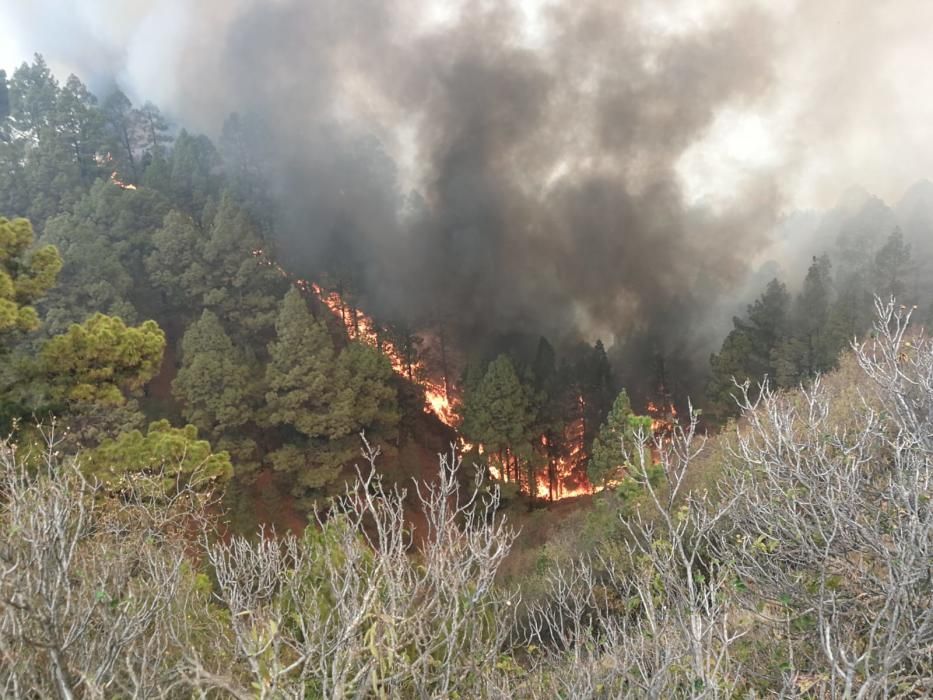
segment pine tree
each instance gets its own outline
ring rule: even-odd
[[[153,249],[144,262],[152,283],[161,291],[165,303],[172,314],[182,314],[186,310],[203,306],[203,297],[210,289],[210,275],[201,252],[204,242],[204,233],[189,216],[173,209],[166,215],[162,226],[152,236]]]
[[[233,113],[225,120],[219,144],[230,186],[236,192],[238,199],[254,218],[266,228],[272,226],[274,209],[264,173],[267,164],[272,158],[264,151],[271,140],[259,121]]]
[[[6,72],[0,68],[0,143],[10,140],[8,120],[10,116],[10,99]]]
[[[601,341],[597,341],[593,346],[582,344],[575,350],[570,360],[562,363],[559,374],[561,415],[566,416],[575,429],[573,435],[567,436],[574,444],[568,444],[567,449],[575,458],[574,468],[584,472],[590,456],[590,448],[601,424],[611,407],[615,394],[614,379],[605,349]]]
[[[462,409],[463,421],[461,429],[469,441],[482,443],[488,453],[496,454],[506,473],[511,473],[514,480],[520,479],[520,458],[529,459],[535,418],[527,390],[522,384],[509,357],[503,353],[489,365],[482,379],[475,389],[467,392]]]
[[[173,313],[183,313],[190,308],[208,308],[226,320],[233,333],[234,341],[244,346],[254,344],[257,338],[267,339],[279,309],[280,300],[289,285],[274,268],[258,264],[252,252],[263,247],[264,242],[255,224],[227,191],[212,212],[210,226],[206,231],[190,216],[177,210],[168,213],[161,228],[152,235],[153,250],[145,260],[145,268]]]
[[[147,321],[136,327],[129,327],[119,318],[111,317],[97,313],[81,324],[73,324],[66,333],[52,338],[41,349],[41,358],[44,370],[54,390],[53,397],[68,402],[88,402],[117,407],[125,402],[124,392],[137,392],[156,375],[161,364],[165,343],[165,334],[154,321]]]
[[[738,406],[734,398],[738,392],[735,382],[742,384],[746,382],[752,387],[763,378],[751,370],[749,360],[753,352],[752,341],[748,332],[740,328],[734,328],[725,338],[719,352],[710,356],[711,374],[706,392],[709,415],[718,421],[722,421],[738,413]]]
[[[30,252],[34,241],[34,233],[28,220],[22,219],[8,220],[0,216],[0,339],[5,333],[15,330],[26,331],[35,330],[39,324],[38,314],[31,304],[39,299],[55,284],[62,265],[61,257],[54,246],[46,245]],[[0,353],[4,344],[0,342]]]
[[[103,102],[102,111],[108,127],[110,142],[110,152],[115,170],[122,181],[130,183],[138,183],[140,175],[137,154],[139,147],[140,126],[138,113],[133,109],[131,101],[122,91],[116,90]]]
[[[199,216],[211,198],[217,196],[220,179],[216,173],[221,164],[220,158],[211,142],[204,136],[193,136],[183,129],[178,135],[172,148],[170,167],[171,197],[176,206],[192,216]]]
[[[128,323],[134,323],[142,316],[156,317],[162,322],[161,307],[146,280],[144,262],[152,244],[152,235],[167,212],[164,200],[155,193],[147,190],[124,190],[104,180],[97,180],[87,193],[71,206],[68,213],[58,215],[47,221],[41,242],[54,244],[61,251],[64,262],[59,285],[49,293],[46,303],[46,326],[49,332],[62,332],[70,323],[79,322],[98,311],[121,318]]]
[[[833,367],[840,348],[839,336],[829,323],[832,300],[831,264],[827,255],[812,259],[802,290],[795,300],[791,326],[791,335],[776,348],[773,358],[775,366],[777,382],[780,386],[793,386]]]
[[[33,64],[24,63],[16,70],[8,84],[9,92],[10,112],[15,128],[19,131],[37,137],[44,128],[54,125],[59,86],[42,56],[35,54]]]
[[[104,172],[97,160],[99,151],[104,147],[104,121],[96,99],[79,79],[71,75],[60,92],[58,101],[56,120],[59,125],[59,137],[64,141],[77,168],[80,176],[80,184],[87,186]]]
[[[166,151],[165,145],[172,141],[169,132],[170,126],[158,108],[152,102],[146,102],[137,112],[137,124],[140,135],[141,146],[150,158],[164,158]]]
[[[786,334],[791,300],[785,285],[775,278],[769,282],[764,293],[748,308],[748,325],[739,322],[738,326],[749,333],[751,348],[749,372],[754,376],[762,377],[766,374],[773,374],[773,366],[771,358],[772,351]]]
[[[350,395],[348,369],[338,364],[331,339],[324,323],[314,318],[298,290],[292,289],[286,294],[276,325],[276,339],[268,346],[270,360],[266,370],[267,424],[283,429],[283,445],[268,456],[276,470],[289,473],[294,481],[293,492],[300,497],[322,493],[339,477],[342,464],[352,456],[347,439],[354,428],[350,415],[354,398]]]
[[[593,443],[592,456],[587,466],[587,473],[591,484],[604,484],[621,473],[630,464],[626,453],[631,454],[635,447],[635,435],[641,430],[646,437],[651,432],[651,417],[634,415],[627,393],[623,390],[616,398],[607,419],[599,429],[599,433]]]
[[[872,269],[874,286],[873,293],[884,299],[891,297],[902,299],[906,292],[906,279],[910,270],[911,256],[911,246],[905,242],[900,229],[896,228],[875,256]]]
[[[266,371],[268,422],[272,425],[290,425],[308,437],[328,437],[338,431],[332,413],[338,399],[339,391],[336,359],[332,341],[324,323],[314,318],[298,290],[292,288],[286,295],[275,326],[276,338],[268,347],[270,359]]]
[[[130,487],[141,476],[153,478],[158,489],[154,496],[171,495],[187,487],[203,491],[226,485],[234,472],[227,452],[214,452],[207,440],[199,440],[197,428],[192,425],[174,429],[166,419],[150,423],[145,436],[140,430],[133,430],[103,441],[97,448],[83,451],[80,466],[84,473],[110,490],[120,490]]]
[[[734,381],[741,383],[748,382],[753,390],[767,375],[773,379],[777,374],[777,367],[775,363],[775,351],[785,338],[788,330],[790,299],[784,284],[773,278],[762,294],[753,304],[748,306],[746,318],[733,317],[733,329],[725,338],[719,353],[711,355],[710,362],[712,371],[707,390],[710,415],[721,421],[737,412],[737,406],[733,397],[736,392]]]
[[[602,340],[597,340],[592,349],[584,366],[583,384],[584,412],[584,452],[580,458],[588,459],[589,448],[599,429],[599,426],[611,408],[615,394],[614,381],[611,368]]]
[[[351,343],[339,354],[337,366],[337,377],[347,377],[347,386],[343,388],[337,407],[348,424],[349,432],[355,438],[359,430],[365,430],[371,443],[383,446],[397,441],[397,428],[399,419],[397,391],[393,383],[394,374],[389,359],[376,349],[362,343]]]
[[[279,309],[279,301],[286,290],[287,284],[277,272],[269,267],[259,265],[251,253],[264,247],[264,241],[257,226],[245,209],[239,206],[231,192],[224,192],[219,202],[209,230],[199,249],[201,253],[201,266],[207,274],[206,281],[209,288],[202,300],[203,305],[213,309],[237,330],[236,340],[246,343],[270,329],[274,323]]]
[[[242,352],[236,348],[216,315],[205,309],[200,319],[189,327],[182,339],[182,365],[172,385],[174,396],[183,403],[182,412],[185,418],[203,432],[216,440],[247,424],[256,409],[254,374]]]

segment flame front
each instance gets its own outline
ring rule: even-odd
[[[547,435],[541,435],[540,442],[548,462],[547,472],[537,474],[535,488],[537,498],[557,500],[592,494],[602,490],[602,487],[594,487],[588,478],[586,470],[585,429],[585,421],[586,399],[581,394],[574,402],[576,413],[574,419],[567,424],[563,433],[564,450],[552,451]]]
[[[562,435],[557,436],[561,445],[552,445],[547,434],[541,435],[535,446],[535,462],[544,462],[546,467],[531,469],[532,485],[527,469],[506,449],[502,454],[486,453],[490,478],[505,483],[517,483],[524,493],[533,493],[537,499],[556,501],[601,492],[606,486],[592,484],[586,474],[585,423],[586,399],[581,395],[575,401],[574,419],[567,423]],[[346,302],[339,293],[303,279],[293,277],[280,265],[266,256],[261,248],[251,252],[260,264],[271,268],[305,294],[312,295],[338,319],[349,338],[376,348],[388,358],[394,371],[401,376],[419,385],[424,391],[424,409],[452,428],[456,428],[459,422],[456,403],[449,394],[446,383],[430,379],[422,362],[410,358],[388,338],[372,318]],[[671,401],[665,400],[661,408],[653,402],[648,403],[648,413],[652,419],[652,430],[659,435],[670,435],[677,420],[677,412]],[[469,444],[460,436],[459,447],[465,452],[475,449],[482,455],[485,446]]]

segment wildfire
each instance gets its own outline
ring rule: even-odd
[[[429,385],[425,387],[425,394],[426,404],[437,417],[448,426],[454,426],[457,420],[455,410],[447,396],[443,393],[443,389],[439,390]]]
[[[554,501],[597,493],[605,489],[605,485],[593,485],[586,476],[586,399],[581,395],[575,401],[575,418],[567,423],[557,445],[553,445],[547,434],[540,435],[535,460],[546,459],[546,467],[529,470],[508,449],[497,454],[485,450],[482,444],[472,444],[460,437],[459,446],[464,453],[475,449],[480,455],[486,453],[489,477],[503,483],[517,483],[524,493],[533,493],[537,499]],[[270,267],[302,292],[313,296],[338,319],[350,339],[375,347],[387,357],[396,373],[420,385],[424,391],[425,411],[434,415],[446,425],[456,427],[458,423],[455,401],[451,400],[445,384],[428,378],[423,363],[408,358],[385,334],[373,319],[350,304],[336,290],[327,290],[318,284],[292,276],[280,265],[268,257],[261,248],[251,251],[259,264]],[[662,408],[650,401],[646,410],[652,419],[652,430],[659,435],[670,435],[677,420],[677,412],[671,401],[665,400]],[[535,481],[530,484],[529,475]]]
[[[557,458],[556,463],[556,478],[552,486],[551,480],[544,474],[538,475],[536,479],[536,496],[541,499],[559,500],[597,493],[603,490],[603,486],[593,486],[585,475],[578,472],[578,468],[574,463],[573,458]]]
[[[119,179],[117,171],[113,170],[109,178],[111,183],[125,190],[136,190],[137,186],[130,183],[126,183]],[[95,159],[98,164],[103,165],[112,163],[113,159],[111,154],[109,152],[105,155],[96,155]]]
[[[422,378],[424,368],[420,362],[410,361],[400,349],[389,339],[372,318],[346,302],[338,292],[333,290],[329,291],[316,283],[293,277],[280,265],[266,256],[262,249],[254,249],[252,254],[260,264],[273,268],[278,274],[287,279],[303,293],[313,295],[338,318],[348,337],[352,340],[364,343],[376,348],[388,358],[395,372],[411,381],[417,381],[424,391],[426,412],[433,414],[448,426],[455,427],[457,420],[456,407],[451,400],[445,387],[442,383]]]
[[[129,190],[135,190],[137,189],[136,185],[129,183],[125,183],[118,179],[116,171],[114,171],[110,177],[110,181],[114,184],[122,189]]]
[[[591,484],[586,474],[586,453],[584,447],[584,423],[583,412],[585,402],[582,397],[576,401],[581,413],[566,426],[558,443],[553,445],[547,434],[542,434],[537,440],[535,461],[544,460],[545,465],[531,470],[533,483],[529,482],[527,463],[523,467],[507,448],[498,454],[488,452],[488,471],[492,478],[503,483],[516,483],[523,492],[532,493],[537,499],[554,501],[597,493],[604,487]],[[467,449],[472,447],[461,440],[461,444]],[[484,446],[478,445],[478,451],[482,454]]]
[[[559,451],[555,457],[549,448],[549,441],[546,435],[541,436],[541,443],[549,460],[547,473],[539,476],[536,481],[536,496],[556,500],[597,493],[602,487],[594,487],[587,477],[586,468],[587,456],[585,442],[586,426],[585,422],[586,398],[581,394],[574,400],[575,418],[564,427],[563,441],[567,447],[566,451]]]
[[[652,418],[652,430],[654,434],[666,437],[672,433],[673,429],[677,422],[678,416],[676,408],[670,400],[665,400],[661,406],[649,400],[647,407],[647,414]]]

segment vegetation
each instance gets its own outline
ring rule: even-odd
[[[711,374],[707,394],[711,416],[721,421],[738,414],[739,406],[734,397],[736,385],[748,382],[752,389],[767,377],[774,386],[792,388],[835,367],[838,358],[854,339],[871,330],[875,294],[885,299],[895,297],[904,301],[917,296],[916,288],[908,295],[907,279],[912,268],[910,248],[899,229],[895,229],[884,242],[873,249],[871,241],[862,241],[863,249],[855,251],[840,247],[839,255],[844,263],[843,269],[833,279],[831,259],[825,254],[812,260],[800,291],[793,300],[782,282],[773,278],[762,294],[748,309],[745,318],[733,318],[734,327],[724,340],[720,350],[711,357]]]
[[[46,246],[30,252],[33,241],[33,232],[29,222],[23,219],[8,220],[0,217],[0,335],[15,331],[34,331],[39,325],[38,314],[32,304],[54,284],[61,267],[61,260],[57,250],[51,246]]]
[[[633,412],[627,393],[623,390],[617,397],[609,414],[593,443],[592,457],[588,465],[588,473],[591,483],[604,485],[613,480],[621,480],[632,476],[630,473],[634,466],[631,462],[631,456],[636,447],[638,435],[648,435],[652,429],[650,417],[638,416]]]
[[[233,114],[219,144],[175,128],[149,103],[137,108],[119,90],[99,101],[74,75],[60,85],[40,56],[0,80],[0,214],[0,270],[0,644],[0,696],[18,698],[174,697],[593,698],[624,697],[925,697],[933,695],[933,474],[933,344],[908,325],[912,310],[876,299],[922,300],[915,259],[900,230],[839,238],[830,254],[814,256],[798,287],[774,279],[739,318],[712,359],[703,412],[677,405],[660,351],[645,395],[618,387],[603,343],[563,342],[516,333],[475,343],[460,358],[450,339],[451,317],[381,323],[356,309],[362,276],[348,261],[327,261],[337,293],[330,295],[275,263],[274,236],[281,214],[264,181],[252,123]],[[444,404],[446,425],[425,410],[428,400]],[[425,453],[439,453],[438,469],[423,467]],[[278,520],[287,532],[252,526]]]
[[[40,235],[36,246],[29,221],[0,219],[0,348],[5,356],[0,378],[0,428],[4,432],[55,416],[68,428],[68,448],[137,443],[148,418],[167,422],[188,434],[194,429],[231,457],[235,478],[248,488],[263,469],[274,468],[282,476],[282,485],[308,505],[332,492],[352,461],[359,431],[366,430],[390,452],[398,441],[399,403],[391,367],[381,353],[350,343],[314,316],[308,300],[274,266],[260,264],[254,254],[269,247],[258,221],[269,221],[270,211],[249,210],[263,199],[256,173],[239,167],[244,141],[225,163],[209,139],[173,130],[152,103],[137,108],[119,91],[100,102],[73,76],[60,86],[40,56],[2,81],[9,106],[0,118],[0,212],[29,217]],[[313,367],[320,380],[307,383]]]
[[[213,453],[209,442],[198,439],[197,429],[191,425],[173,429],[167,420],[151,423],[145,435],[137,430],[123,433],[116,439],[107,439],[97,447],[82,453],[79,466],[82,473],[108,490],[122,490],[127,483],[139,483],[138,474],[153,475],[153,485],[158,485],[165,494],[174,494],[188,489],[199,490],[223,486],[232,476],[233,470],[228,453]]]
[[[137,472],[123,482],[122,494],[83,478],[77,462],[59,458],[53,442],[42,455],[3,444],[0,567],[0,683],[5,695],[81,696],[218,694],[235,697],[726,697],[772,694],[836,697],[923,697],[933,691],[933,585],[931,581],[933,426],[933,343],[909,334],[907,314],[890,305],[881,307],[876,340],[856,348],[853,367],[870,392],[855,392],[849,383],[818,382],[802,393],[776,393],[766,386],[745,402],[743,421],[712,452],[727,455],[717,493],[689,487],[687,476],[711,449],[692,421],[662,443],[637,430],[629,458],[646,494],[638,511],[623,521],[625,536],[604,546],[597,556],[547,571],[547,594],[522,604],[516,592],[495,582],[516,535],[498,514],[498,493],[479,482],[464,491],[456,455],[442,457],[436,478],[413,491],[425,519],[415,555],[405,512],[406,492],[386,487],[376,473],[377,451],[365,445],[366,470],[301,536],[215,539],[204,499],[187,483],[154,499],[148,480],[164,476]],[[659,482],[641,476],[655,459],[664,475]]]

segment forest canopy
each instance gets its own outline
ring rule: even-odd
[[[546,327],[483,327],[475,313],[438,302],[408,316],[374,298],[367,269],[343,245],[353,224],[335,216],[329,253],[313,263],[314,279],[280,246],[296,215],[265,163],[261,134],[246,115],[229,115],[216,141],[172,123],[150,102],[135,106],[119,89],[98,98],[74,75],[61,83],[40,56],[0,79],[0,523],[0,694],[16,697],[209,696],[256,697],[705,697],[815,693],[825,697],[921,697],[933,692],[930,487],[933,350],[921,329],[932,317],[928,237],[933,234],[933,188],[920,183],[893,209],[868,196],[826,213],[818,225],[820,246],[779,268],[765,264],[722,341],[682,351],[645,327],[611,328],[612,343]],[[432,232],[454,244],[467,232],[454,221]],[[612,209],[612,194],[599,190],[587,201]],[[706,370],[684,360],[711,351]]]

